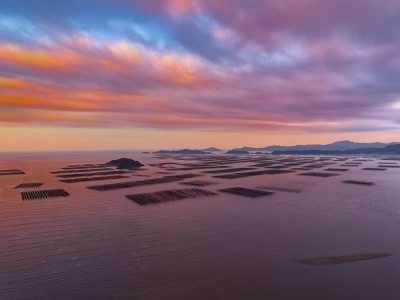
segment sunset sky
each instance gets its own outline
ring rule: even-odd
[[[214,146],[225,148],[279,144],[327,143],[345,139],[357,141],[400,141],[400,0],[174,0],[0,0],[0,151],[53,150],[196,148]]]

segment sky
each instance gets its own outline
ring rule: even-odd
[[[381,141],[385,142],[400,141],[400,0],[173,0],[0,0],[0,151],[137,149],[142,150],[187,148],[256,146],[325,143],[346,139],[363,142]]]

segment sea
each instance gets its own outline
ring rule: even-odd
[[[108,151],[110,152],[16,153],[0,154],[0,299],[170,299],[174,300],[209,299],[332,299],[400,300],[400,157],[368,156],[300,156],[261,154],[233,155],[224,154],[184,155]],[[299,259],[353,255],[366,253],[388,253],[386,257],[324,265],[309,265],[294,262]],[[124,157],[140,161],[145,166],[132,170],[119,170],[104,163]],[[38,193],[44,190],[64,190],[69,195],[56,197],[58,193]],[[120,178],[92,180],[103,176],[124,176]],[[37,187],[17,187],[31,183],[43,184]],[[69,179],[82,179],[91,181],[68,182]],[[201,189],[190,193],[182,189]]]

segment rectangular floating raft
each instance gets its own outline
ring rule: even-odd
[[[205,190],[196,188],[190,188],[188,189],[184,189],[166,190],[150,193],[146,193],[126,195],[127,198],[135,202],[141,206],[151,204],[155,204],[191,198],[209,196],[214,196],[218,194],[216,193]]]
[[[293,172],[289,170],[277,169],[272,169],[270,170],[265,170],[255,171],[236,173],[222,175],[214,176],[212,177],[218,178],[229,179],[233,179],[246,177],[262,175],[268,174],[270,175],[288,173]]]
[[[202,173],[214,174],[225,173],[237,172],[244,171],[255,170],[255,168],[249,168],[245,167],[243,168],[229,168],[220,170],[216,170],[204,171]]]
[[[274,169],[287,169],[287,168],[292,166],[289,165],[276,165],[272,166],[268,166],[267,168]]]
[[[76,170],[83,169],[96,168],[100,168],[109,167],[109,165],[101,164],[93,165],[95,164],[90,164],[86,165],[80,165],[68,166],[61,169],[66,170]]]
[[[17,169],[7,169],[5,170],[0,170],[0,173],[8,173],[21,172],[21,170]]]
[[[355,180],[346,180],[341,182],[344,182],[342,183],[352,184],[363,185],[367,185],[369,186],[374,185],[374,182],[363,181]]]
[[[222,166],[218,165],[216,166],[207,166],[189,167],[176,167],[172,168],[172,167],[166,169],[166,170],[173,171],[191,171],[207,169],[216,169],[227,168],[226,166]]]
[[[328,177],[340,175],[335,173],[330,173],[314,172],[307,172],[305,173],[301,173],[297,175],[301,175],[306,176],[325,177]]]
[[[22,183],[14,187],[14,189],[25,188],[33,188],[40,187],[44,184],[42,183]]]
[[[16,170],[14,169],[12,170],[0,170],[0,176],[13,175],[22,175],[26,173],[20,170]]]
[[[93,189],[99,191],[104,191],[109,190],[129,188],[147,185],[160,184],[174,182],[189,178],[193,178],[195,177],[202,176],[199,174],[178,174],[180,175],[163,176],[165,177],[149,179],[137,181],[125,182],[109,184],[100,185],[92,186],[88,186],[89,189]]]
[[[27,191],[21,192],[22,201],[23,200],[31,200],[47,198],[64,197],[66,197],[70,195],[70,194],[63,189],[52,189],[50,190],[45,190]]]
[[[379,168],[400,168],[400,166],[398,165],[379,165]]]
[[[259,189],[275,191],[287,192],[294,193],[300,193],[301,191],[301,189],[289,188],[280,187],[268,186],[259,186],[255,188]]]
[[[206,186],[210,185],[217,184],[217,182],[207,181],[198,180],[195,180],[191,181],[181,182],[180,184],[186,185],[199,186]]]
[[[49,172],[52,174],[62,174],[77,173],[92,172],[107,171],[111,171],[115,169],[111,168],[91,168],[89,169],[81,169],[79,170],[75,169],[67,170],[55,171]]]
[[[90,177],[81,177],[77,178],[63,179],[59,180],[60,182],[69,183],[86,182],[93,181],[108,180],[117,179],[121,179],[130,178],[129,176],[117,175],[111,175],[113,176],[108,176]]]
[[[273,165],[277,163],[275,162],[267,162],[263,163],[259,163],[250,165],[250,167],[268,167]]]
[[[124,174],[131,173],[128,171],[123,171],[117,170],[119,171],[112,170],[114,171],[91,172],[93,173],[79,173],[67,174],[57,175],[57,177],[61,178],[65,178],[82,177],[94,176],[105,175],[111,175]]]
[[[218,191],[226,193],[233,194],[241,196],[243,196],[251,198],[256,198],[271,195],[275,194],[272,192],[259,190],[247,188],[239,187],[232,187],[234,188],[230,188],[222,189],[218,190]]]

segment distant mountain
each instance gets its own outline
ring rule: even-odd
[[[368,149],[366,150],[368,153],[369,149],[382,149],[387,146],[400,144],[400,143],[396,142],[388,143],[389,144],[377,142],[373,143],[359,143],[346,140],[344,141],[339,141],[329,144],[324,145],[320,144],[315,144],[287,146],[282,146],[276,145],[259,148],[255,147],[248,147],[236,148],[231,150],[225,153],[232,154],[245,154],[259,152],[266,152],[268,153],[280,151],[312,151],[309,153],[314,153],[320,151],[338,151],[357,150],[357,153],[364,152],[359,149]],[[166,150],[161,150],[152,153],[161,154],[209,154],[213,152],[221,152],[222,150],[218,148],[214,147],[211,147],[203,149],[194,149]]]
[[[391,154],[400,154],[400,144],[398,143],[394,144],[391,144],[381,149],[380,153]]]
[[[256,148],[258,147],[251,147],[246,146],[239,148],[235,148],[231,150],[246,151],[250,152],[265,151],[273,151],[271,150],[267,150],[268,147]]]
[[[218,152],[222,151],[221,149],[214,147],[208,147],[210,148],[201,149],[197,149],[198,151],[213,152]]]
[[[184,149],[180,149],[182,150],[162,150],[154,152],[152,153],[159,154],[209,154],[209,153],[204,151],[198,150]]]
[[[349,141],[345,140],[346,141],[339,141],[329,144],[324,145],[320,144],[297,145],[291,146],[282,146],[276,145],[264,147],[263,148],[245,147],[234,149],[235,150],[241,150],[254,152],[255,151],[267,151],[271,152],[276,151],[288,151],[286,150],[295,151],[320,150],[321,151],[340,151],[356,149],[373,148],[383,148],[388,145],[399,144],[396,142],[387,144],[378,142],[372,143],[361,143]]]
[[[381,148],[362,148],[342,150],[314,150],[316,149],[310,150],[281,150],[273,151],[272,154],[284,154],[307,155],[325,155],[348,154],[391,154],[400,155],[400,144],[391,144]]]
[[[227,150],[226,154],[250,154],[250,152],[244,150],[234,149],[233,149],[228,151]]]

